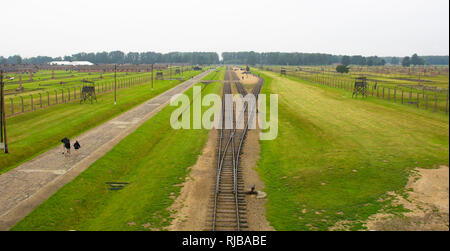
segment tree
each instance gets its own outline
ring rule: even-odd
[[[407,56],[403,58],[402,62],[402,66],[405,67],[409,67],[411,64],[410,58],[411,57]]]
[[[422,56],[422,60],[423,58],[426,64],[435,65],[449,65],[449,56]]]
[[[425,60],[420,57],[416,54],[416,53],[412,55],[410,62],[413,65],[423,65],[425,64]]]
[[[9,56],[7,59],[7,63],[10,64],[22,64],[22,60],[21,56],[17,55],[13,55],[15,56]]]
[[[257,57],[255,52],[251,51],[252,52],[249,52],[247,59],[247,63],[248,65],[252,65],[252,66],[256,64],[257,62]]]
[[[365,65],[366,63],[366,58],[360,55],[356,55],[351,57],[351,64],[356,65]]]
[[[341,61],[342,65],[347,66],[351,64],[351,58],[348,56],[343,56]]]
[[[338,65],[336,68],[336,71],[340,73],[348,73],[349,71],[349,67],[345,65],[341,64],[342,65]]]
[[[398,65],[400,61],[399,58],[395,57],[392,57],[390,61],[391,64],[394,65]]]

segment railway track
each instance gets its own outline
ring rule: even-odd
[[[244,183],[240,166],[240,156],[242,148],[248,129],[247,119],[249,115],[248,110],[252,111],[256,106],[249,107],[247,103],[245,103],[242,111],[240,117],[235,119],[236,108],[232,102],[226,102],[226,94],[232,94],[232,90],[231,86],[234,82],[236,89],[241,95],[245,96],[247,91],[240,82],[235,72],[227,68],[225,75],[222,98],[222,106],[221,127],[219,135],[217,158],[217,170],[216,183],[214,188],[211,227],[211,231],[240,231],[248,228],[248,224],[246,218],[246,205],[244,189]],[[262,84],[262,79],[253,89],[252,93],[256,95],[259,94]],[[242,119],[246,122],[244,128],[236,128],[237,121]]]

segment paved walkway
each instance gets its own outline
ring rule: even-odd
[[[156,114],[169,103],[172,96],[184,92],[213,70],[209,70],[167,91],[152,99],[81,135],[75,138],[83,145],[77,157],[73,152],[71,157],[65,157],[61,154],[62,150],[62,145],[48,151],[4,174],[0,176],[0,230],[7,230],[28,214],[42,202],[48,198],[60,188],[69,182],[90,166],[93,163],[116,145],[121,140],[134,131],[143,123]]]

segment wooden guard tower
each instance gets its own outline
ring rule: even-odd
[[[88,83],[92,84],[91,85],[85,86],[82,87],[82,91],[81,95],[80,104],[89,100],[90,100],[92,105],[94,99],[97,102],[95,91],[95,86],[93,81],[83,80],[83,82]]]
[[[364,97],[367,97],[367,81],[366,77],[359,77],[355,79],[354,89],[353,92],[352,97],[357,97],[359,93],[360,94]]]

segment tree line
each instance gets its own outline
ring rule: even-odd
[[[251,52],[222,52],[223,64],[237,64],[260,65],[322,65],[341,64],[346,66],[351,65],[376,66],[380,66],[388,64],[408,66],[413,65],[448,65],[449,61],[449,56],[427,56],[419,57],[416,53],[410,57],[399,58],[401,57],[385,57],[371,56],[367,57],[359,55],[347,56],[349,55],[337,55],[317,53],[284,53],[278,52],[260,53],[249,51]]]
[[[172,52],[168,53],[146,52],[133,52],[125,53],[121,51],[113,51],[109,52],[86,53],[84,52],[70,55],[72,56],[56,57],[54,58],[46,56],[40,56],[27,58],[23,58],[18,55],[11,56],[7,58],[0,56],[0,64],[45,64],[54,61],[88,61],[95,64],[142,64],[165,63],[174,63],[205,64],[216,64],[220,63],[218,54],[214,52]]]
[[[224,64],[233,64],[264,65],[327,65],[337,63],[339,63],[341,59],[341,56],[331,55],[332,54],[312,53],[288,53],[274,52],[260,53],[251,51],[249,52],[222,52],[222,59]]]
[[[141,64],[164,63],[214,64],[224,63],[225,64],[270,65],[329,65],[334,64],[375,66],[388,64],[408,66],[413,65],[449,65],[449,56],[419,56],[415,54],[410,57],[383,57],[373,56],[367,57],[359,55],[348,56],[346,55],[337,55],[318,53],[294,53],[268,52],[260,53],[251,51],[245,52],[222,52],[222,60],[219,60],[219,55],[215,52],[172,52],[168,53],[146,52],[133,52],[125,53],[121,51],[89,53],[82,52],[70,56],[56,57],[40,56],[27,58],[23,58],[19,55],[4,57],[0,56],[0,64],[44,64],[53,61],[88,61],[97,64]]]

